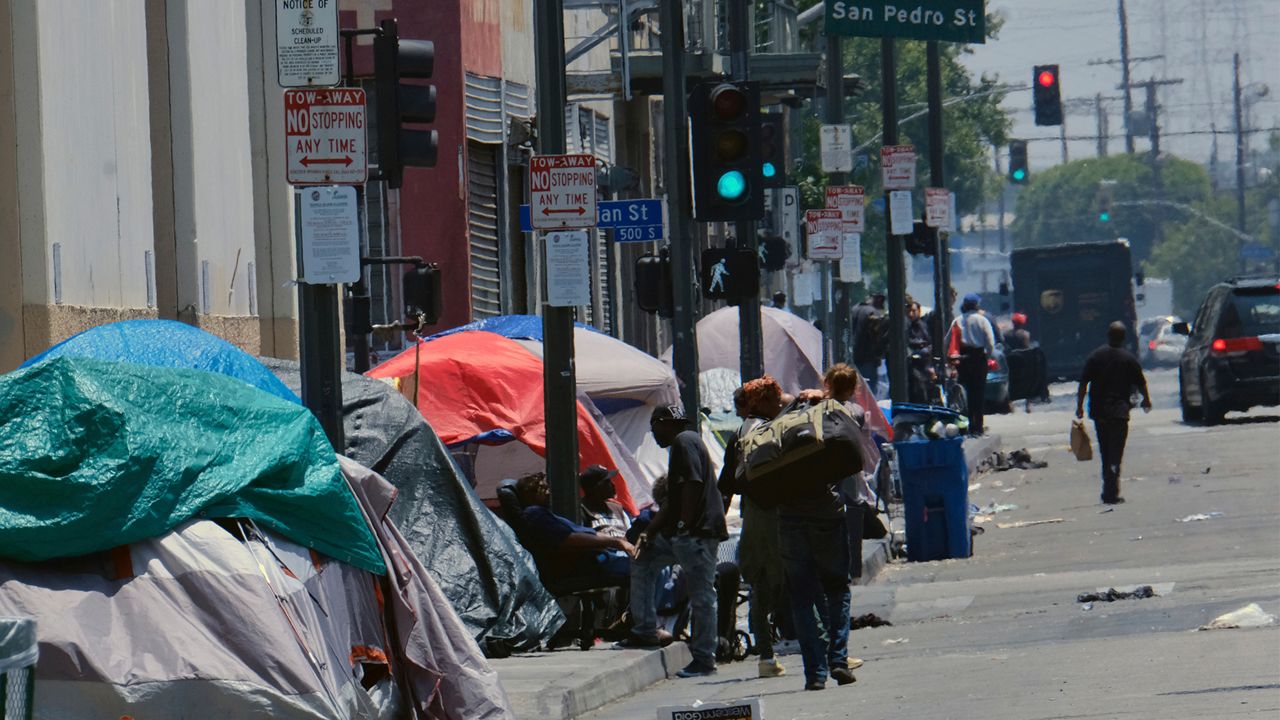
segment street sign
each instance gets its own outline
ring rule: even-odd
[[[946,229],[950,227],[952,206],[951,192],[944,188],[926,188],[926,216],[925,221],[927,226]]]
[[[821,168],[824,173],[839,172],[847,172],[853,169],[852,148],[852,127],[844,123],[838,125],[823,125],[820,129],[820,148]]]
[[[339,41],[338,0],[274,0],[276,17],[276,48],[279,85],[284,88],[337,85],[340,79],[338,45]]]
[[[297,190],[301,213],[299,240],[301,247],[301,281],[308,284],[354,283],[360,279],[360,236],[355,188],[347,186],[301,188]]]
[[[598,202],[596,227],[602,229],[616,229],[615,242],[631,242],[660,240],[664,237],[663,227],[664,217],[662,201],[658,199],[630,199]],[[534,228],[531,219],[530,205],[525,204],[519,207],[521,230],[525,232],[532,232]]]
[[[807,256],[810,260],[838,260],[842,257],[843,239],[843,219],[840,210],[806,210]]]
[[[858,0],[826,0],[825,34],[852,37],[889,37],[906,39],[929,40],[983,44],[986,36],[984,0],[919,0],[903,5],[884,3],[862,2]]]
[[[799,187],[790,186],[779,189],[779,207],[774,216],[777,220],[776,232],[793,248],[800,248],[799,237],[800,216],[799,212],[800,202]]]
[[[887,190],[912,190],[916,183],[916,152],[914,146],[908,145],[896,145],[881,147],[881,167],[883,188]]]
[[[597,224],[596,189],[596,161],[594,156],[589,154],[570,154],[566,155],[543,155],[530,157],[530,181],[531,195],[530,210],[531,224],[534,229],[576,228],[592,228]]]
[[[762,720],[762,705],[759,697],[728,702],[699,703],[695,705],[669,706],[657,708],[657,720]]]
[[[555,307],[570,307],[587,306],[591,304],[588,236],[584,230],[548,232],[545,239],[548,305]]]
[[[287,90],[284,94],[287,182],[297,185],[338,184],[363,184],[367,178],[365,91],[361,89],[333,88],[329,89]]]
[[[1245,260],[1262,261],[1270,261],[1276,257],[1276,252],[1271,248],[1261,243],[1255,242],[1250,242],[1241,246],[1240,253],[1240,257]]]
[[[890,196],[890,232],[894,235],[910,235],[914,228],[914,215],[912,207],[912,193],[906,189],[902,191],[891,191]]]
[[[861,186],[827,186],[826,191],[826,207],[830,209],[836,209],[841,211],[844,224],[844,233],[861,233],[865,231],[865,214],[866,204],[865,189]]]
[[[861,282],[863,278],[861,255],[861,233],[846,233],[844,237],[843,253],[838,265],[839,280],[850,283]]]

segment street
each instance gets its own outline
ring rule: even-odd
[[[786,677],[757,680],[754,662],[733,663],[706,680],[669,680],[584,717],[596,719],[653,718],[659,706],[761,697],[766,718],[985,718],[989,719],[1151,717],[1276,717],[1280,710],[1280,627],[1196,631],[1219,616],[1257,602],[1267,614],[1280,615],[1280,475],[1277,471],[1280,418],[1274,408],[1230,415],[1224,425],[1210,429],[1182,424],[1178,415],[1176,370],[1148,372],[1155,408],[1150,414],[1134,413],[1121,486],[1128,503],[1111,508],[1100,505],[1097,462],[1079,463],[1065,451],[1075,386],[1054,385],[1052,404],[989,419],[989,430],[1002,436],[1005,452],[1025,447],[1048,468],[982,474],[970,479],[972,505],[1017,505],[984,521],[972,559],[913,564],[895,560],[868,586],[854,588],[854,616],[873,612],[893,625],[854,632],[849,653],[867,661],[853,685],[804,693],[799,655],[785,655]],[[1081,604],[1076,595],[1114,588],[1126,590],[1151,584],[1157,597]],[[1000,529],[998,525],[1060,518],[1061,522]],[[1179,521],[1201,513],[1208,519]]]

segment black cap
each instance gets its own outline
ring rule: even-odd
[[[651,415],[650,426],[667,421],[684,423],[688,420],[682,405],[667,405],[656,408]]]
[[[580,486],[585,489],[594,486],[603,481],[609,481],[619,474],[619,470],[611,470],[601,465],[596,464],[590,466],[580,473],[579,478]]]

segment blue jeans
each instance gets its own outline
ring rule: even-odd
[[[795,622],[795,630],[803,661],[806,682],[825,682],[832,667],[846,667],[851,603],[849,549],[848,533],[844,518],[822,519],[780,516],[779,521],[779,540]]]
[[[864,379],[869,390],[874,395],[878,392],[879,382],[879,370],[880,360],[856,364],[857,369]]]
[[[630,606],[633,624],[632,631],[635,635],[653,639],[658,635],[657,620],[657,599],[662,571],[676,561],[669,539],[660,535],[655,537],[631,563]]]
[[[694,662],[705,667],[714,667],[717,642],[717,599],[715,586],[718,540],[713,538],[704,538],[688,536],[677,536],[670,541],[676,559],[684,571],[691,605],[691,623],[692,627],[690,649]]]

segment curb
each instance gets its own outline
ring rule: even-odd
[[[552,681],[547,683],[544,673],[542,678],[528,677],[526,683],[515,677],[520,671],[515,667],[502,667],[500,662],[494,664],[505,687],[515,716],[522,719],[570,720],[621,698],[643,690],[662,680],[674,677],[676,672],[693,660],[685,642],[675,642],[667,647],[655,650],[612,650],[605,647],[586,652],[568,650],[543,654],[550,663],[555,655],[557,659],[575,661]],[[601,657],[601,652],[611,654],[609,661]],[[531,686],[527,691],[519,686],[527,684]],[[531,658],[526,654],[523,659],[526,663]]]

